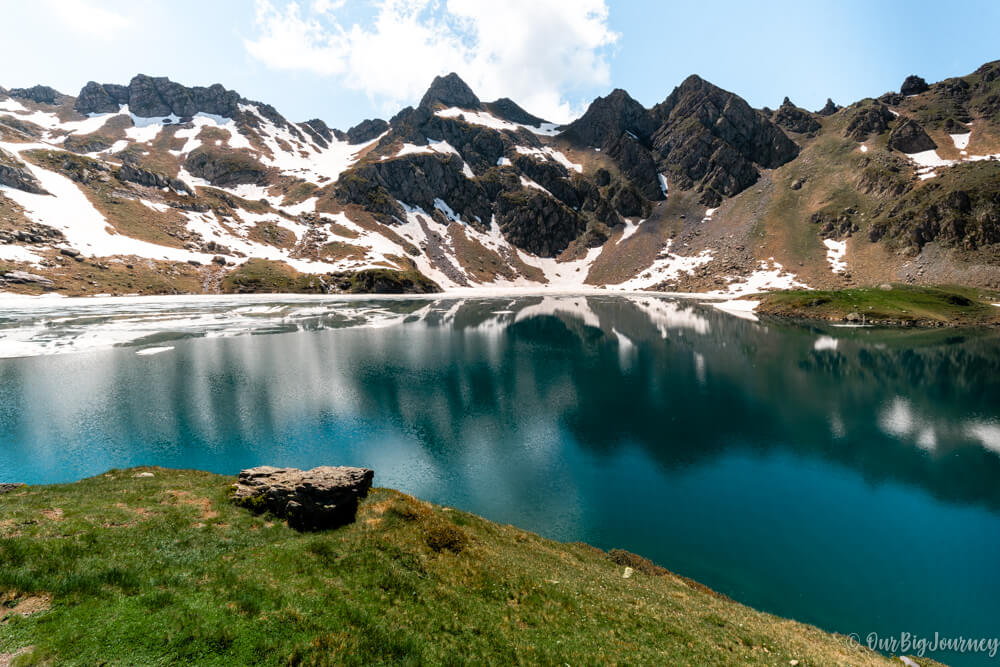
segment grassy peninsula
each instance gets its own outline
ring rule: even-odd
[[[300,534],[270,516],[256,516],[228,502],[232,478],[200,472],[146,468],[111,472],[72,484],[16,488],[0,495],[0,664],[31,665],[219,665],[448,664],[865,665],[900,664],[813,627],[760,613],[625,552],[606,553],[587,545],[558,543],[466,513],[429,504],[390,489],[376,489],[362,503],[355,524],[326,533]]]
[[[874,287],[833,290],[785,290],[758,295],[760,303],[756,310],[758,314],[791,319],[840,321],[852,323],[897,326],[953,327],[992,326],[1000,325],[1000,293],[988,290],[955,286],[923,287],[893,284]]]

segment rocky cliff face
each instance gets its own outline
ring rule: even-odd
[[[702,202],[715,207],[726,197],[737,194],[757,181],[760,168],[777,168],[796,157],[799,148],[782,131],[742,99],[695,76],[690,76],[663,102],[651,111],[659,126],[652,138],[653,150],[658,166],[673,177],[681,188],[699,190]]]

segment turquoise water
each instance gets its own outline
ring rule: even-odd
[[[752,606],[846,634],[993,637],[1000,633],[1000,336],[990,332],[920,332],[779,325],[745,321],[698,304],[660,299],[602,296],[436,301],[310,302],[254,307],[217,304],[122,315],[114,306],[94,306],[66,318],[14,310],[0,315],[0,348],[37,356],[0,359],[0,481],[63,482],[134,464],[197,468],[230,474],[254,465],[363,465],[376,469],[376,482],[559,539],[629,549]],[[950,664],[996,664],[987,655],[927,654]],[[153,346],[167,349],[146,357],[135,352]],[[118,341],[131,347],[102,347],[102,341]]]

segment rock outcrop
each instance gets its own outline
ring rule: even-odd
[[[34,194],[47,194],[33,174],[12,154],[0,149],[0,184]]]
[[[929,86],[923,78],[916,75],[909,75],[904,81],[900,89],[900,93],[905,96],[919,94],[929,90]]]
[[[306,471],[297,469],[262,466],[241,471],[232,491],[232,499],[235,504],[259,512],[268,512],[287,519],[289,526],[300,531],[312,531],[329,529],[352,523],[355,519],[359,501],[366,496],[372,485],[374,471],[366,468],[322,466]]]
[[[129,98],[128,88],[117,84],[100,84],[91,80],[82,88],[77,97],[74,107],[80,113],[117,113],[121,105],[127,105]]]
[[[785,97],[782,104],[777,111],[774,118],[776,124],[784,129],[799,133],[809,133],[818,131],[821,127],[820,123],[809,112],[795,106],[788,97]]]
[[[8,91],[9,96],[17,98],[27,99],[39,103],[52,105],[57,103],[60,98],[64,97],[63,94],[51,87],[42,85],[38,85],[28,88],[15,88]]]
[[[347,141],[351,144],[360,144],[368,142],[378,137],[389,129],[389,123],[382,119],[367,119],[349,129],[345,134]]]
[[[876,101],[869,104],[859,103],[853,110],[852,115],[845,132],[845,136],[859,142],[863,142],[871,136],[880,134],[888,130],[890,124],[895,118],[886,106]]]
[[[0,494],[2,494],[10,492],[26,487],[26,485],[22,483],[0,483]]]
[[[497,220],[501,233],[513,245],[541,257],[555,257],[568,247],[571,242],[585,230],[586,225],[581,216],[557,200],[534,188],[525,188],[512,192],[507,192],[500,195],[497,208]]]
[[[415,154],[398,158],[365,164],[342,175],[337,184],[337,194],[352,203],[361,204],[374,213],[400,214],[390,202],[385,202],[383,193],[387,193],[400,202],[431,212],[435,209],[435,200],[443,201],[468,222],[489,221],[491,213],[490,202],[481,186],[463,174],[462,161],[458,156],[443,156],[432,154]]]
[[[485,105],[487,110],[495,116],[514,123],[536,127],[539,127],[547,121],[529,113],[509,98],[501,98]]]
[[[914,153],[936,149],[937,145],[917,122],[908,118],[900,121],[889,135],[888,146],[893,149],[906,153]]]
[[[239,94],[218,84],[207,87],[187,87],[163,77],[155,77],[139,74],[133,78],[127,87],[113,84],[99,84],[92,81],[85,85],[78,96],[74,108],[81,113],[116,113],[121,105],[128,105],[131,113],[140,117],[163,117],[173,115],[183,118],[192,116],[200,112],[232,118],[239,114],[238,104],[243,100]]]
[[[833,102],[831,98],[828,98],[826,103],[823,108],[816,112],[816,115],[822,116],[826,117],[834,114],[839,111],[841,107]]]
[[[233,150],[212,146],[202,146],[189,154],[184,164],[190,173],[208,181],[213,185],[220,185],[226,187],[242,184],[266,185],[268,181],[268,169],[246,150]]]

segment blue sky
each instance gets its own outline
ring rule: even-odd
[[[656,0],[298,0],[171,0],[167,2],[96,0],[3,0],[5,57],[0,60],[0,85],[8,87],[47,83],[74,95],[87,80],[125,83],[137,72],[165,76],[190,85],[220,82],[250,98],[269,102],[295,121],[318,117],[344,129],[367,117],[389,116],[405,104],[414,104],[435,74],[456,70],[486,99],[509,95],[532,112],[562,122],[581,112],[594,97],[622,87],[647,106],[660,102],[687,74],[695,73],[746,98],[753,106],[777,106],[786,94],[803,107],[818,109],[828,96],[842,104],[897,88],[906,74],[918,73],[930,81],[971,72],[982,63],[1000,58],[1000,1],[968,0],[959,7],[919,0],[703,1]]]

